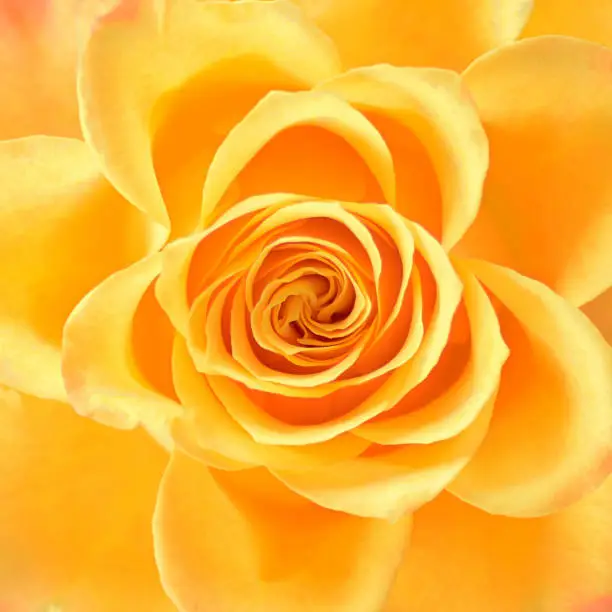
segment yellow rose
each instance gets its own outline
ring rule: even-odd
[[[0,364],[0,607],[20,611],[395,612],[574,612],[612,591],[612,260],[612,26],[605,0],[590,0],[573,9],[557,0],[435,0],[242,0],[94,0],[0,1],[0,220],[1,227]]]

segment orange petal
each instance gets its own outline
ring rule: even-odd
[[[212,74],[207,88],[211,94],[217,86],[220,65],[225,66],[225,79],[243,81],[255,78],[280,87],[306,87],[337,72],[337,59],[331,43],[288,2],[168,2],[163,15],[151,13],[150,5],[142,0],[139,16],[128,20],[113,15],[100,24],[90,39],[83,57],[79,83],[79,96],[85,138],[99,153],[107,176],[128,199],[168,229],[170,221],[155,174],[152,151],[155,128],[161,123],[164,107],[161,97],[183,87],[198,75],[200,85],[207,74]],[[192,117],[193,122],[209,123],[199,112]],[[253,69],[252,57],[260,59],[257,69]]]
[[[401,68],[383,65],[354,70],[323,83],[317,89],[330,92],[344,99],[363,112],[378,127],[380,122],[383,135],[395,143],[391,154],[398,153],[398,162],[407,161],[406,166],[396,168],[398,194],[396,208],[409,219],[421,223],[448,248],[454,245],[467,229],[477,214],[488,162],[488,143],[476,111],[458,75],[450,71],[435,69]],[[435,169],[439,185],[416,189],[412,182],[405,182],[400,173],[413,174],[416,166],[427,166],[422,157],[429,158]],[[405,133],[408,140],[415,136],[424,148],[411,151],[403,146],[402,137]],[[436,189],[440,190],[443,210],[431,211],[432,199]],[[399,133],[399,139],[392,138]]]
[[[612,250],[609,243],[612,232],[612,178],[609,171],[612,153],[612,50],[579,40],[560,37],[544,37],[522,41],[477,59],[463,76],[478,108],[490,142],[490,163],[480,212],[458,252],[498,263],[545,283],[576,305],[589,301],[612,285]]]
[[[0,111],[0,139],[16,138],[37,134],[77,137],[81,134],[78,116],[76,90],[77,46],[86,34],[96,16],[109,10],[117,0],[0,0],[0,89],[3,93]]]
[[[307,13],[336,43],[346,68],[384,62],[402,66],[436,66],[460,70],[485,51],[514,40],[527,19],[534,0],[503,0],[494,2],[478,0],[467,3],[463,0],[433,0],[426,2],[419,0],[297,0]]]
[[[484,285],[501,303],[499,315],[502,332],[510,350],[510,357],[502,373],[500,389],[488,435],[475,457],[449,489],[464,500],[492,513],[514,516],[536,516],[559,510],[600,484],[610,471],[612,464],[612,349],[584,314],[541,284],[507,269],[483,262],[473,261],[468,265]]]
[[[320,508],[292,494],[263,471],[250,470],[241,473],[217,472],[179,453],[174,453],[162,482],[154,522],[157,561],[165,588],[174,602],[185,612],[194,612],[198,610],[266,612],[297,612],[328,609],[340,612],[369,612],[382,607],[404,547],[409,521],[408,517],[394,523],[357,518]]]
[[[132,428],[142,423],[164,443],[168,436],[168,421],[180,413],[180,406],[172,397],[168,397],[147,380],[136,364],[133,342],[133,322],[140,303],[161,269],[161,255],[157,253],[125,269],[112,275],[86,296],[73,311],[65,326],[62,359],[62,370],[69,399],[76,411],[106,424],[122,428]],[[165,356],[159,346],[154,346],[156,361],[166,360],[169,367],[171,356],[171,345],[166,345],[168,352]],[[150,330],[153,335],[159,332]]]
[[[579,4],[567,1],[549,0],[537,0],[527,23],[521,34],[521,38],[556,34],[581,38],[612,47],[612,21],[610,11],[610,4],[605,0],[582,0]]]
[[[154,612],[171,612],[174,608],[163,593],[154,561],[151,525],[156,494],[168,456],[141,431],[118,432],[78,416],[68,405],[3,391],[0,398],[0,499],[0,603],[4,609],[18,611],[62,609],[95,612],[143,609]]]
[[[536,519],[518,519],[492,515],[470,506],[446,493],[415,513],[412,537],[384,612],[512,612],[536,610],[560,612],[582,612],[582,606],[598,597],[609,593],[612,581],[612,477],[599,490],[561,512]]]
[[[37,396],[58,399],[66,397],[60,371],[60,345],[63,326],[72,309],[85,294],[108,275],[145,255],[149,248],[149,225],[142,215],[120,197],[100,175],[94,158],[84,144],[76,140],[39,136],[0,142],[0,225],[2,233],[0,244],[0,276],[4,279],[0,291],[0,334],[2,338],[2,355],[0,359],[0,383]]]

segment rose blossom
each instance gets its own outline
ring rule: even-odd
[[[590,0],[572,11],[549,0],[461,3],[388,0],[214,0],[1,1],[0,50],[4,97],[0,110],[2,295],[0,301],[2,433],[0,540],[0,603],[11,610],[294,611],[366,612],[576,610],[608,594],[612,583],[612,361],[611,336],[612,236],[612,29],[602,1]]]

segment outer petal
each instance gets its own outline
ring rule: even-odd
[[[332,38],[340,51],[345,67],[351,67],[386,62],[398,65],[434,66],[461,70],[472,60],[488,50],[513,40],[520,32],[531,11],[532,0],[435,0],[427,2],[420,0],[296,0],[304,9]]]
[[[461,245],[461,252],[502,264],[545,283],[577,305],[591,300],[612,285],[612,250],[609,245],[612,232],[612,176],[609,171],[612,156],[612,50],[579,40],[559,37],[544,37],[523,41],[478,59],[466,72],[464,78],[478,108],[490,142],[490,167],[485,186],[480,214]]]
[[[88,291],[107,276],[141,257],[147,252],[149,224],[140,213],[122,199],[99,174],[95,160],[84,144],[75,140],[39,136],[0,143],[0,224],[2,235],[0,242],[0,334],[2,338],[0,361],[0,383],[42,397],[62,399],[65,395],[60,372],[60,345],[63,326],[71,310]]]
[[[528,37],[557,34],[581,38],[612,47],[612,7],[607,0],[585,0],[578,3],[569,1],[549,0],[536,0],[530,17],[521,35],[522,38]]]
[[[165,589],[183,612],[194,612],[198,610],[266,612],[317,612],[324,609],[339,612],[370,612],[382,606],[404,547],[409,516],[395,523],[362,519],[322,509],[292,494],[263,472],[252,470],[241,473],[217,472],[182,454],[174,453],[161,487],[154,522],[157,561]]]
[[[38,133],[62,136],[80,136],[76,98],[76,77],[77,49],[79,41],[89,28],[95,16],[106,11],[120,0],[0,0],[0,89],[2,93],[2,103],[0,109],[0,139],[16,138]]]
[[[443,494],[415,514],[411,541],[384,612],[492,612],[540,611],[545,612],[590,612],[591,608],[582,609],[586,604],[603,595],[609,594],[612,575],[612,478],[600,489],[562,512],[537,519],[516,519],[491,515],[466,504],[448,494]],[[595,609],[602,612],[611,608]]]
[[[173,608],[162,591],[154,561],[151,525],[156,492],[168,456],[142,432],[120,432],[106,428],[76,415],[68,405],[3,391],[0,400],[0,562],[0,608],[13,611],[62,609],[95,612],[144,609],[153,612],[170,612]]]
[[[152,154],[153,137],[167,112],[168,95],[196,80],[202,108],[206,109],[220,82],[234,86],[233,95],[241,95],[235,84],[260,80],[272,89],[307,87],[338,72],[337,58],[331,42],[319,31],[302,17],[296,7],[287,2],[192,2],[168,1],[163,15],[153,15],[150,10],[151,3],[141,0],[136,19],[125,20],[113,15],[104,21],[90,39],[83,57],[79,83],[79,96],[85,138],[100,154],[106,173],[119,190],[138,207],[147,211],[162,225],[169,227],[170,221],[157,181]],[[192,123],[200,135],[203,126],[214,132],[219,126],[192,108]]]
[[[465,232],[477,214],[488,163],[488,142],[475,108],[459,76],[448,70],[414,68],[401,69],[390,66],[375,66],[348,72],[320,85],[318,89],[331,92],[345,99],[364,113],[380,131],[387,141],[396,167],[396,208],[406,217],[421,224],[448,248],[454,245]],[[422,175],[427,175],[428,162],[435,169],[435,179],[423,181]],[[437,207],[437,192],[441,193],[441,210],[430,210]],[[411,139],[418,142],[410,147]]]
[[[111,276],[99,285],[82,300],[72,313],[65,325],[62,360],[62,373],[70,402],[80,414],[91,416],[100,421],[121,428],[132,428],[143,422],[166,446],[167,426],[170,419],[180,414],[180,404],[147,381],[138,365],[134,340],[144,341],[142,337],[135,338],[135,315],[145,295],[161,270],[161,254],[157,253]],[[170,363],[173,334],[165,334],[163,344],[152,342],[150,350],[155,352],[155,361]],[[153,328],[147,333],[155,339],[160,330]],[[156,325],[168,324],[163,320],[155,321]]]
[[[600,484],[612,469],[612,350],[586,316],[543,285],[504,268],[482,262],[470,262],[470,267],[484,285],[500,302],[500,326],[511,355],[502,373],[500,389],[488,435],[476,455],[449,489],[463,499],[490,512],[512,516],[536,516],[556,511],[575,501]]]

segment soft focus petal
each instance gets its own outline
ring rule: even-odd
[[[606,0],[581,0],[579,3],[571,0],[536,0],[530,18],[521,34],[521,38],[548,35],[561,35],[577,37],[612,47],[612,5]]]
[[[406,66],[435,66],[460,70],[485,51],[516,39],[528,17],[533,0],[431,0],[427,2],[420,0],[297,0],[307,13],[336,43],[346,68],[384,62]]]
[[[154,560],[151,526],[156,493],[168,456],[141,431],[119,432],[80,417],[66,404],[19,395],[5,390],[0,397],[0,560],[0,607],[14,612],[59,609],[68,611],[107,612],[118,610],[145,610],[153,612],[171,612],[173,607],[162,592]]]
[[[500,389],[489,431],[483,444],[474,458],[449,489],[464,500],[492,513],[514,516],[537,516],[560,510],[600,484],[612,469],[612,349],[580,310],[572,306],[543,285],[507,269],[483,262],[470,262],[470,268],[484,285],[500,301],[499,313],[501,330],[511,354],[502,373]]]
[[[16,138],[38,133],[62,136],[80,136],[80,131],[77,108],[76,85],[77,50],[80,41],[87,33],[95,17],[110,9],[118,0],[0,0],[0,89],[2,93],[2,103],[0,107],[0,139]]]
[[[167,432],[167,422],[180,413],[180,406],[172,396],[168,397],[144,377],[136,362],[134,339],[134,320],[140,304],[161,269],[161,254],[155,254],[111,276],[99,285],[80,302],[71,315],[65,327],[62,360],[62,373],[70,402],[80,414],[91,416],[103,423],[122,428],[132,428],[143,422],[151,432]],[[151,349],[157,363],[165,361],[170,369],[172,338],[172,333],[164,347],[152,342]],[[153,328],[147,332],[154,337],[160,331]],[[162,319],[157,325],[165,324]]]
[[[487,176],[480,213],[460,247],[460,252],[502,264],[543,282],[577,305],[587,302],[612,285],[612,250],[609,245],[612,232],[612,122],[612,50],[579,40],[559,37],[541,37],[511,45],[480,58],[463,75],[478,108],[490,142],[490,168]]]
[[[338,612],[368,612],[382,608],[406,541],[409,516],[393,523],[363,519],[322,509],[289,492],[262,471],[250,470],[240,473],[217,472],[182,454],[175,452],[163,480],[154,521],[156,558],[164,586],[172,599],[185,612],[208,610],[219,612],[235,612],[242,610],[253,612],[313,612],[323,610]]]
[[[65,398],[60,369],[60,345],[63,326],[72,309],[87,292],[108,275],[138,259],[147,253],[149,225],[142,215],[120,197],[100,175],[94,158],[83,143],[75,140],[39,136],[0,142],[0,224],[2,235],[0,242],[0,334],[3,338],[0,359],[0,383],[34,395],[56,399]]]
[[[448,248],[455,244],[472,222],[477,213],[488,162],[488,142],[475,108],[457,74],[448,70],[408,68],[399,69],[391,66],[375,66],[349,72],[323,83],[319,88],[345,99],[364,113],[388,141],[396,168],[397,192],[396,207],[406,218],[421,224]],[[420,188],[411,175],[423,172],[429,160],[435,171],[434,185]],[[410,139],[415,137],[422,147],[410,146]],[[441,200],[439,205],[436,196],[439,189]]]
[[[597,491],[562,512],[537,519],[516,519],[491,515],[468,505],[448,494],[443,494],[415,514],[411,541],[384,612],[516,612],[520,611],[583,612],[582,606],[601,596],[609,593],[612,575],[612,477]]]
[[[152,14],[149,4],[142,0],[136,18],[125,19],[115,13],[101,23],[87,45],[80,71],[79,94],[85,138],[100,154],[106,173],[119,190],[138,207],[148,212],[167,229],[171,221],[159,188],[154,168],[152,149],[154,134],[168,108],[162,99],[196,79],[200,98],[214,95],[222,76],[224,85],[261,80],[275,89],[307,87],[338,72],[337,58],[331,42],[301,16],[296,7],[286,2],[168,2],[163,16]],[[201,113],[208,106],[203,103],[190,119],[194,125],[201,123],[213,131],[219,128]],[[191,218],[194,214],[182,211]]]

